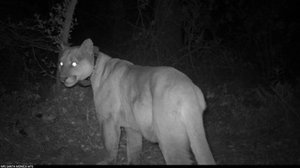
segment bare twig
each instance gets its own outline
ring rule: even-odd
[[[288,111],[296,115],[299,120],[300,120],[300,118],[296,111],[281,97],[283,96],[280,96],[280,95],[277,90],[278,89],[276,89],[272,86],[270,86],[271,89],[275,94],[278,99]]]
[[[32,51],[34,58],[37,63],[37,64],[41,69],[42,70],[46,73],[43,73],[50,77],[54,79],[56,79],[55,76],[54,77],[51,73],[50,75],[47,70],[45,70],[39,62],[36,56],[34,48],[32,46]]]

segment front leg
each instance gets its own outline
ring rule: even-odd
[[[131,164],[139,164],[140,162],[140,155],[142,148],[142,137],[141,133],[137,131],[130,128],[126,128],[127,142],[127,153],[128,163]]]
[[[105,159],[105,162],[109,164],[115,164],[117,159],[118,149],[120,137],[121,129],[120,131],[120,126],[111,118],[110,118],[103,121],[102,129],[103,131],[103,139],[105,147],[109,155],[107,159]]]

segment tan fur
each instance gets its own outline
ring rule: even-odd
[[[192,164],[190,148],[198,164],[215,164],[215,162],[206,139],[203,121],[203,112],[206,108],[206,104],[201,90],[183,73],[171,67],[150,67],[134,65],[127,61],[112,58],[105,54],[98,52],[98,59],[94,67],[93,43],[89,38],[83,42],[81,46],[65,49],[60,60],[64,64],[60,68],[61,80],[66,86],[70,87],[91,75],[91,80],[94,96],[94,101],[98,118],[103,127],[104,144],[110,156],[105,160],[109,163],[115,163],[117,155],[120,136],[120,127],[124,127],[127,135],[127,150],[128,162],[134,164],[139,163],[139,156],[142,149],[142,136],[150,141],[158,143],[167,164]],[[72,61],[77,61],[77,67],[71,67]]]

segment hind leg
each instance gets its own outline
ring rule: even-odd
[[[158,133],[159,145],[163,155],[166,162],[166,164],[192,164],[190,149],[188,137],[183,125],[179,122],[175,120],[172,120],[172,117],[168,118],[168,119],[172,121],[157,122],[158,127],[156,132]]]
[[[160,139],[159,145],[165,159],[166,163],[166,164],[170,165],[177,164],[192,164],[191,156],[189,148],[189,143],[187,138],[182,136],[165,136]]]

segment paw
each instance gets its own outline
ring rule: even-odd
[[[113,159],[105,159],[97,163],[95,164],[97,165],[112,165],[116,164],[116,161]]]
[[[102,161],[95,164],[97,165],[110,165],[110,162],[106,160],[104,160]]]

